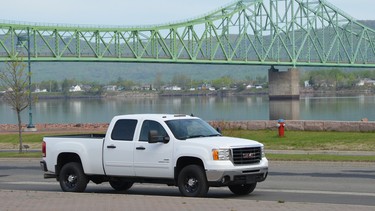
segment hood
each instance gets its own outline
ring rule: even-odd
[[[187,139],[184,141],[194,143],[205,146],[219,149],[220,148],[233,148],[254,147],[259,147],[264,145],[254,140],[230,137],[221,136],[219,137],[203,137]]]

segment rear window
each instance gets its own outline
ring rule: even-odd
[[[128,120],[119,120],[116,122],[111,135],[111,139],[114,140],[133,141],[134,134],[137,123],[137,120],[132,120],[126,119]]]

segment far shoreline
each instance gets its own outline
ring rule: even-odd
[[[62,93],[33,93],[33,96],[38,99],[48,100],[59,99],[94,99],[117,98],[132,97],[137,98],[141,97],[145,98],[154,97],[203,97],[207,96],[214,97],[244,96],[261,96],[268,95],[268,89],[263,89],[261,90],[247,90],[240,92],[233,90],[217,90],[213,91],[205,90],[201,90],[191,91],[187,90],[177,91],[138,91],[140,90],[132,91],[116,91],[106,92],[102,94],[97,94],[80,92],[76,93],[69,93],[67,96]],[[323,90],[301,89],[300,92],[300,97],[323,96],[342,96],[349,95],[347,96],[358,95],[375,95],[375,91],[371,90]]]

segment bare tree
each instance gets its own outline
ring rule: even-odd
[[[17,115],[18,124],[19,142],[19,153],[22,153],[23,146],[22,139],[22,122],[20,114],[29,104],[28,96],[29,92],[28,88],[28,80],[29,74],[25,70],[26,64],[22,62],[22,58],[18,58],[14,61],[6,62],[5,69],[0,69],[0,84],[8,89],[3,96],[4,101],[12,107],[12,109],[16,111]]]

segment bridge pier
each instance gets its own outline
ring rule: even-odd
[[[299,91],[299,70],[296,68],[289,68],[288,71],[280,71],[272,66],[269,70],[268,72],[269,84],[269,99],[272,100],[289,100],[291,99],[298,100],[300,96]]]

